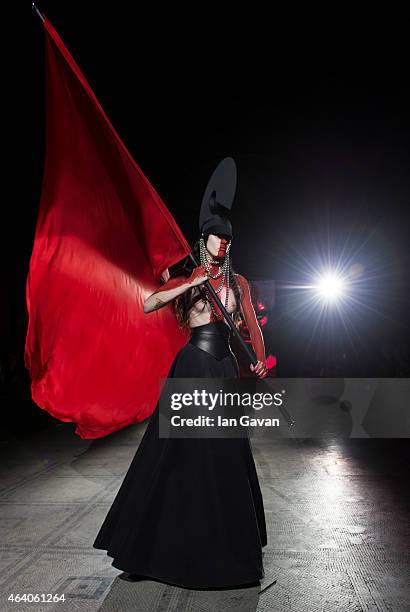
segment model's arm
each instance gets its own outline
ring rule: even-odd
[[[148,313],[157,310],[161,308],[189,289],[205,282],[209,278],[205,269],[203,266],[198,266],[193,271],[189,277],[180,276],[170,279],[163,285],[146,299],[144,303],[144,313]]]
[[[266,359],[264,342],[262,332],[259,325],[251,299],[250,290],[248,282],[241,274],[235,274],[236,278],[242,289],[241,310],[248,328],[253,348],[258,362],[256,366],[250,365],[250,369],[256,373],[259,377],[263,378],[267,375],[268,371],[266,367]]]

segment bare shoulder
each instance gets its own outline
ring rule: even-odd
[[[246,278],[242,275],[238,273],[234,273],[236,280],[241,286],[246,287],[248,286],[248,282]]]

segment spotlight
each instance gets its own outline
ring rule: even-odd
[[[344,292],[344,282],[342,278],[333,273],[327,273],[327,274],[318,279],[318,281],[315,287],[318,292],[319,296],[323,299],[329,302],[333,302],[340,298]]]

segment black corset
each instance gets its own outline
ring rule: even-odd
[[[192,332],[189,343],[211,354],[218,360],[220,360],[232,354],[229,340],[230,338],[231,330],[222,320],[214,323],[209,323],[191,328]]]

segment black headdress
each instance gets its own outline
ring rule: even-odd
[[[201,234],[224,234],[232,238],[232,226],[229,217],[236,191],[237,177],[237,170],[235,162],[231,157],[227,157],[220,162],[214,171],[209,181],[203,196],[200,212],[199,221],[199,227]]]

